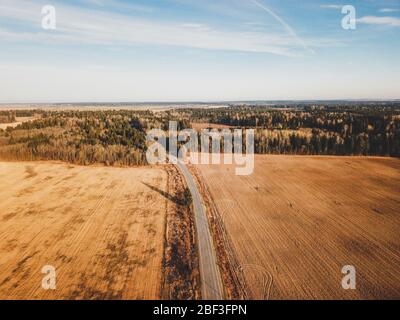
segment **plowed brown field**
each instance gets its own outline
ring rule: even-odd
[[[162,263],[164,250],[165,218],[168,200],[161,194],[167,190],[168,177],[165,170],[157,168],[127,168],[81,167],[50,163],[23,163],[0,163],[0,299],[155,299],[160,298],[162,287]],[[45,290],[41,288],[42,279],[45,275],[40,272],[45,264],[56,267],[56,290]]]
[[[239,264],[235,271],[243,279],[249,298],[264,299],[334,299],[373,299],[400,298],[400,160],[384,158],[287,156],[256,156],[254,173],[249,176],[235,176],[235,166],[219,165],[197,165],[200,178],[205,182],[226,231],[226,239]],[[343,275],[341,271],[344,265],[353,265],[356,269],[356,290],[343,290],[341,283]]]

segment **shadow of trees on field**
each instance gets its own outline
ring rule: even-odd
[[[180,197],[174,196],[162,190],[147,183],[143,182],[141,183],[145,185],[148,187],[152,190],[157,192],[167,199],[173,202],[178,205],[185,205],[187,204],[185,199],[182,197]]]

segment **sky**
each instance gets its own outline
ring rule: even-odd
[[[0,0],[0,103],[81,102],[146,102],[284,100],[331,99],[400,99],[400,0],[348,0],[344,2],[333,0],[198,0],[76,0],[66,1],[38,0]],[[355,10],[355,29],[342,28],[343,5],[352,5]],[[55,29],[44,29],[42,23],[47,16],[41,10],[46,4],[55,8]]]

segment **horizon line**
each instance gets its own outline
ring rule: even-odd
[[[70,105],[87,104],[103,105],[108,104],[138,104],[136,105],[144,104],[142,105],[151,104],[218,104],[241,103],[256,103],[279,102],[337,102],[341,101],[364,102],[387,102],[400,101],[400,98],[346,98],[324,99],[317,99],[275,99],[267,100],[269,99],[241,100],[193,100],[161,101],[163,100],[155,101],[87,101],[58,101],[42,102],[38,101],[30,102],[23,101],[19,102],[0,102],[0,105],[22,105],[20,104],[35,105],[39,104],[48,105],[61,105],[72,104]]]

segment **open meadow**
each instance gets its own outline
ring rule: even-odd
[[[333,157],[267,155],[256,155],[255,160],[255,172],[249,176],[236,176],[234,165],[197,165],[196,170],[217,211],[216,223],[223,224],[225,245],[237,261],[233,271],[245,285],[247,298],[260,299],[400,299],[400,159],[391,158]],[[356,269],[356,290],[343,290],[341,283],[344,276],[341,271],[344,265],[353,265]]]

